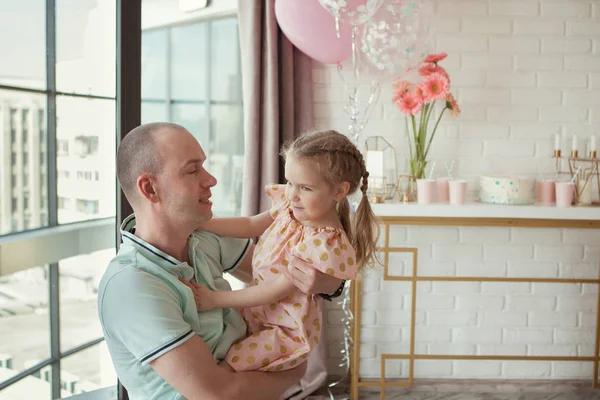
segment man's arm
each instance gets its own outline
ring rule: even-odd
[[[213,218],[201,224],[197,229],[207,231],[222,236],[237,238],[253,238],[261,235],[270,226],[273,221],[269,211],[267,211],[258,215],[250,217]]]
[[[244,372],[232,373],[218,366],[214,361],[210,351],[204,342],[199,337],[195,336],[179,346],[152,361],[150,365],[161,377],[188,400],[252,399],[277,399],[289,387],[300,380],[306,370],[306,362],[296,368],[281,372]]]

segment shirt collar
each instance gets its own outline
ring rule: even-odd
[[[162,251],[135,235],[135,230],[136,222],[135,215],[132,214],[125,218],[120,228],[123,244],[128,245],[133,247],[146,258],[167,271],[183,278],[190,281],[194,276],[194,269],[187,263],[183,263],[174,257]]]

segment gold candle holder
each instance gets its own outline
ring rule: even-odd
[[[561,156],[561,150],[559,149],[555,149],[554,152],[554,157],[556,158],[560,158]]]
[[[594,149],[594,151],[591,151],[590,154],[590,158],[595,159],[597,157],[597,153]]]
[[[578,151],[576,150],[572,150],[571,153],[571,158],[578,158]]]

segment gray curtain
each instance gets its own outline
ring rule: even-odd
[[[314,128],[312,77],[312,60],[293,46],[282,33],[276,22],[274,7],[275,0],[238,0],[238,10],[243,89],[245,152],[245,161],[242,203],[242,215],[254,215],[269,208],[270,202],[264,191],[264,185],[271,183],[281,183],[284,177],[282,160],[279,155],[281,144],[302,132]]]

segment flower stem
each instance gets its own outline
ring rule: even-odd
[[[430,137],[425,153],[425,157],[427,155],[433,139],[435,133],[439,124],[444,113],[448,108],[446,105],[440,114],[440,115],[438,118]]]

